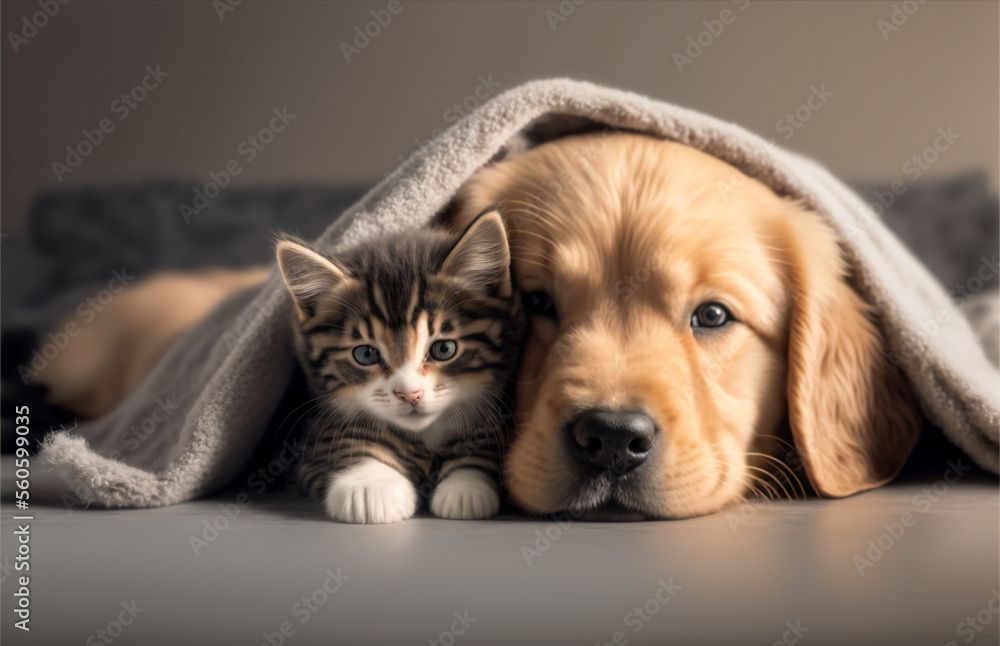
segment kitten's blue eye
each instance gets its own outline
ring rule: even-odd
[[[710,301],[702,304],[697,307],[692,315],[691,322],[692,328],[719,328],[734,320],[728,309],[723,305],[717,302]]]
[[[445,361],[454,357],[457,352],[457,345],[455,341],[449,340],[438,340],[431,345],[429,354],[431,358],[437,361]]]
[[[363,366],[370,366],[378,363],[381,359],[378,349],[370,345],[359,345],[354,348],[352,352],[352,356],[357,363]]]

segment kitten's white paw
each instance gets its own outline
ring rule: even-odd
[[[442,518],[461,520],[478,519],[492,517],[498,513],[500,505],[498,486],[494,479],[482,472],[474,469],[465,469],[459,468],[437,485],[430,502],[430,508],[433,514]]]
[[[388,465],[373,459],[367,459],[359,464],[333,474],[325,499],[326,511],[331,518],[341,522],[365,524],[393,523],[407,519],[415,513],[418,501],[416,490],[406,477]]]

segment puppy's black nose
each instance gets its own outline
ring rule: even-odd
[[[643,413],[594,409],[590,409],[582,413],[570,426],[571,439],[570,444],[579,461],[620,476],[639,466],[646,460],[654,443],[656,427],[652,419]]]

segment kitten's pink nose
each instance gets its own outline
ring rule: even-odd
[[[421,400],[424,394],[422,388],[417,390],[406,391],[394,390],[393,393],[398,399],[411,405],[412,406],[416,406]]]

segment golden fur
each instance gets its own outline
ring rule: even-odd
[[[205,317],[212,308],[233,292],[263,282],[268,272],[263,267],[244,270],[207,269],[195,272],[161,272],[125,289],[89,324],[80,326],[80,333],[32,379],[32,383],[48,387],[48,400],[84,418],[94,418],[109,412],[140,384],[172,342],[183,332]]]
[[[798,484],[780,459],[793,439],[813,487],[824,495],[842,496],[881,484],[895,476],[916,440],[919,419],[905,383],[885,360],[883,340],[867,306],[847,283],[845,262],[833,231],[816,215],[713,157],[679,144],[631,134],[592,134],[555,141],[481,170],[465,187],[446,218],[456,228],[490,205],[499,204],[508,225],[516,286],[523,293],[541,290],[552,296],[558,318],[533,316],[518,377],[516,438],[505,463],[506,484],[515,501],[528,511],[678,517],[711,513],[755,492],[785,494]],[[617,482],[591,478],[567,455],[565,427],[577,412],[591,407],[646,411],[659,428],[652,456],[640,469]],[[693,308],[710,299],[727,305],[738,322],[716,330],[694,332],[690,324]]]
[[[787,462],[793,442],[812,488],[823,495],[842,496],[880,485],[895,476],[915,443],[921,418],[905,381],[887,361],[885,343],[870,308],[850,286],[846,264],[833,231],[813,211],[787,200],[718,159],[676,143],[630,134],[592,134],[555,141],[483,169],[469,181],[445,217],[457,229],[488,207],[499,203],[509,232],[515,283],[522,294],[542,289],[554,298],[559,320],[533,316],[518,377],[516,438],[505,462],[505,482],[515,501],[532,513],[570,510],[581,514],[665,518],[711,513],[752,494],[792,495],[800,484]],[[262,269],[245,272],[166,275],[132,286],[41,375],[57,402],[87,417],[105,413],[139,384],[172,340],[207,314],[226,294],[264,279]],[[566,425],[576,412],[588,407],[644,410],[658,426],[651,458],[618,483],[587,478],[566,453]],[[695,334],[690,325],[693,308],[709,299],[725,303],[738,321],[724,328]]]

